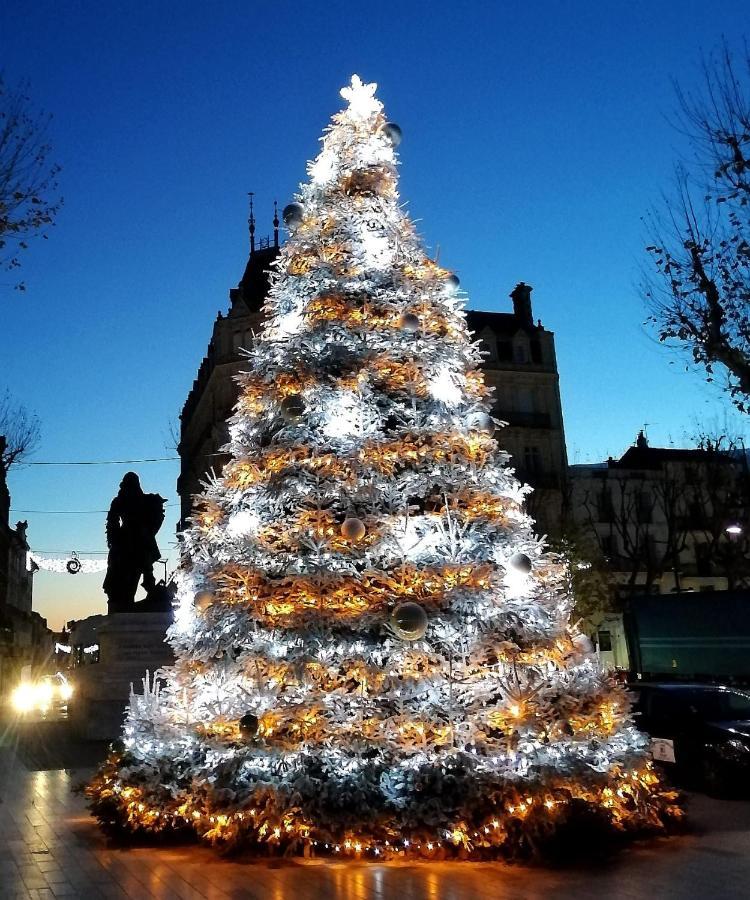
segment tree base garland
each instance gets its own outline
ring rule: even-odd
[[[338,781],[325,809],[326,826],[315,824],[305,809],[307,799],[328,794],[324,771],[306,771],[283,789],[262,783],[231,786],[239,768],[217,768],[212,783],[195,784],[193,759],[180,764],[165,758],[157,765],[141,765],[127,753],[113,752],[84,790],[92,812],[108,835],[120,841],[151,844],[202,841],[230,854],[244,852],[261,856],[327,856],[377,860],[396,859],[536,860],[549,861],[570,856],[584,836],[588,856],[592,840],[602,852],[615,848],[632,838],[675,832],[685,819],[678,793],[665,786],[651,764],[643,758],[633,761],[634,768],[616,766],[610,773],[587,772],[590,782],[549,772],[535,781],[500,779],[473,771],[469,754],[457,754],[454,764],[442,769],[427,765],[418,770],[412,788],[423,800],[408,806],[385,802],[377,791],[364,798],[360,786]],[[415,806],[419,808],[420,821],[415,821]],[[364,799],[374,805],[363,809]]]

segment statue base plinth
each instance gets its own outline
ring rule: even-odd
[[[99,662],[82,666],[71,673],[75,691],[69,707],[71,723],[78,736],[86,740],[111,740],[120,736],[131,685],[137,690],[147,670],[151,672],[175,662],[172,649],[165,641],[165,634],[172,620],[172,612],[113,613],[107,616],[97,630],[99,642]]]

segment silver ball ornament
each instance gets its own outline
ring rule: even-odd
[[[524,553],[515,553],[510,560],[510,564],[515,570],[524,574],[529,574],[532,569],[532,562],[529,556]]]
[[[386,139],[390,142],[393,148],[398,147],[402,141],[403,135],[402,129],[396,123],[388,122],[382,127],[381,132]]]
[[[445,289],[448,294],[452,295],[456,293],[460,285],[460,280],[455,273],[450,273],[445,280]]]
[[[194,599],[194,604],[197,610],[203,612],[209,608],[215,601],[215,596],[212,591],[205,589],[196,593]]]
[[[301,396],[297,394],[292,394],[285,397],[281,403],[281,414],[283,419],[290,424],[299,421],[305,410],[305,405]]]
[[[478,414],[471,419],[471,425],[478,430],[490,435],[491,435],[495,432],[496,426],[494,421],[488,413],[483,412]]]
[[[400,317],[399,322],[399,326],[404,332],[414,333],[418,332],[420,327],[420,320],[418,316],[411,312],[404,312]]]
[[[341,525],[341,535],[347,540],[353,542],[358,542],[366,535],[366,527],[363,521],[356,517],[347,517]]]
[[[288,228],[293,229],[297,227],[303,220],[305,210],[301,203],[296,202],[292,202],[283,209],[282,216],[284,223]]]
[[[396,606],[391,615],[391,625],[396,634],[404,640],[413,641],[421,639],[426,632],[428,623],[427,615],[423,607],[414,602],[407,602]]]

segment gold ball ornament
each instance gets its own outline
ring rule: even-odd
[[[215,601],[215,596],[213,592],[209,590],[201,590],[195,594],[194,601],[194,605],[198,611],[203,612],[209,608]]]
[[[356,517],[347,517],[341,525],[341,534],[347,541],[356,542],[360,541],[366,535],[366,527],[363,521]]]
[[[415,641],[421,639],[426,632],[428,623],[427,615],[423,607],[412,601],[398,605],[391,614],[391,625],[396,634],[405,641]]]

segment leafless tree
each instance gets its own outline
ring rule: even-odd
[[[605,480],[600,491],[586,490],[582,501],[591,534],[598,535],[604,530],[617,550],[612,554],[606,546],[602,546],[612,572],[625,572],[628,578],[624,586],[630,591],[649,591],[665,572],[676,568],[680,555],[687,546],[689,523],[686,511],[683,480],[678,475],[664,470],[656,479],[639,472]]]
[[[5,444],[0,439],[0,468],[6,474],[12,465],[20,463],[29,457],[38,446],[41,435],[40,421],[37,415],[28,411],[26,407],[14,401],[7,389],[0,397],[0,438],[4,438]]]
[[[703,459],[692,474],[691,507],[695,535],[699,540],[697,551],[700,555],[700,565],[707,571],[726,573],[729,589],[747,584],[750,574],[750,470],[746,448],[741,440],[724,434],[714,435],[703,433],[697,437],[697,445],[703,452]]]
[[[653,263],[645,277],[643,290],[650,313],[649,320],[661,341],[687,352],[693,362],[704,369],[710,381],[720,376],[737,408],[750,413],[750,53],[746,45],[742,57],[734,56],[726,43],[703,62],[701,88],[687,93],[676,86],[678,110],[676,125],[688,141],[693,157],[676,166],[673,189],[664,196],[662,208],[653,212],[650,218],[651,242],[647,249]]]
[[[0,267],[7,271],[15,271],[21,266],[20,255],[35,234],[47,238],[46,229],[53,224],[63,201],[57,192],[60,167],[50,160],[51,148],[47,136],[50,117],[35,110],[29,95],[27,82],[10,88],[0,73]],[[15,283],[16,290],[26,290],[23,281]]]

